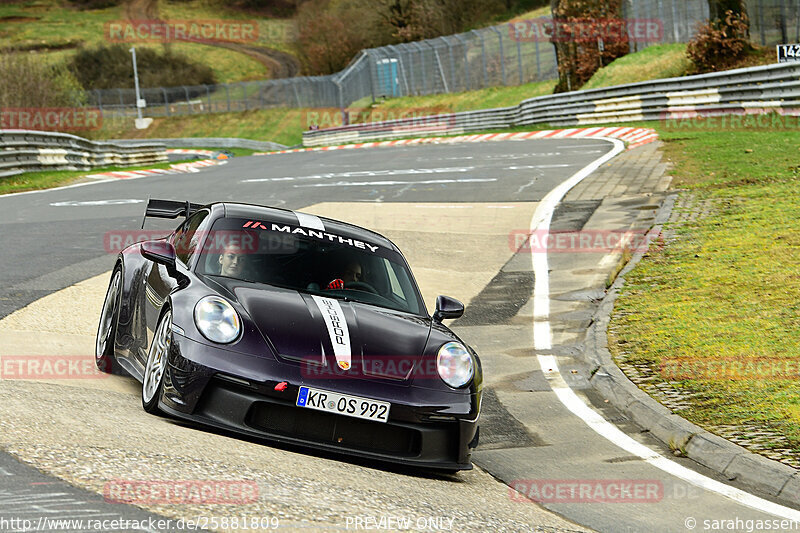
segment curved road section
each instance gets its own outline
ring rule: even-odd
[[[237,158],[225,166],[196,173],[98,183],[0,198],[0,303],[0,358],[62,358],[92,354],[94,329],[117,246],[139,237],[143,207],[149,196],[205,202],[224,200],[251,202],[303,210],[364,225],[386,234],[405,252],[429,305],[440,292],[470,303],[454,328],[481,353],[487,378],[476,470],[443,477],[257,442],[143,414],[135,380],[116,376],[102,378],[89,369],[77,376],[3,374],[0,387],[0,446],[12,455],[1,455],[0,531],[5,517],[78,516],[73,508],[45,507],[35,501],[55,490],[79,505],[112,515],[188,520],[206,529],[235,529],[234,523],[289,530],[548,531],[736,531],[769,523],[773,531],[796,512],[768,501],[744,487],[734,487],[686,459],[678,458],[597,396],[587,382],[592,369],[583,362],[584,336],[593,308],[619,261],[619,249],[609,245],[622,234],[645,235],[663,198],[664,182],[647,178],[615,181],[596,169],[618,149],[609,141],[557,139],[472,145],[419,146]],[[151,231],[170,229],[170,222],[147,223]],[[203,497],[202,489],[216,488],[216,498]],[[173,488],[172,500],[153,489]],[[567,236],[561,244],[546,239],[560,233]],[[53,477],[38,475],[15,458]],[[576,241],[569,235],[590,236],[595,240]],[[131,530],[154,529],[138,522]]]

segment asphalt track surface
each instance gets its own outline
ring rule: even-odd
[[[454,208],[470,203],[539,202],[548,192],[612,148],[607,141],[579,139],[420,146],[234,158],[225,165],[195,173],[122,180],[0,198],[0,318],[54,292],[111,269],[115,257],[104,250],[104,234],[110,229],[139,229],[146,198],[153,197],[205,202],[240,201],[296,209],[320,203],[451,204]],[[773,531],[777,517],[673,477],[598,435],[564,407],[550,388],[533,356],[530,325],[507,323],[499,325],[478,316],[487,309],[485,291],[473,300],[466,316],[479,317],[453,327],[482,354],[487,374],[509,363],[491,355],[500,343],[520,344],[517,379],[526,382],[525,394],[507,394],[488,377],[485,408],[489,446],[478,448],[473,461],[500,480],[632,480],[657,482],[664,490],[660,497],[637,503],[546,502],[545,507],[578,524],[601,531],[722,531],[753,530],[746,520],[768,520]],[[0,516],[6,508],[2,499],[57,487],[64,498],[88,502],[102,510],[102,499],[51,479],[30,482],[37,474],[5,454],[0,454]],[[577,395],[638,442],[713,480],[726,481],[688,460],[672,457],[668,449],[609,407],[581,380],[570,384]],[[599,205],[566,205],[555,213],[552,226],[581,227]],[[442,209],[419,222],[445,234],[459,223]],[[560,368],[583,368],[566,353],[556,353]],[[142,510],[115,505],[112,512],[125,516],[149,516]],[[36,503],[21,504],[17,498],[9,504],[35,515]],[[172,228],[173,221],[148,222],[148,228]],[[53,516],[68,516],[73,511],[53,507]],[[521,302],[530,297],[530,284],[523,284]],[[706,521],[741,520],[730,524]]]

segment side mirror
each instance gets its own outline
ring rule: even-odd
[[[441,295],[437,297],[436,304],[436,309],[433,315],[433,320],[440,322],[444,319],[453,319],[461,317],[464,312],[464,306],[462,302],[450,297]]]
[[[176,262],[176,252],[174,246],[170,243],[164,240],[146,241],[141,244],[141,253],[143,257],[158,264],[164,265],[170,270],[175,268]]]

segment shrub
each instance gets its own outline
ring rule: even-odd
[[[703,73],[726,69],[736,63],[739,58],[752,48],[749,41],[749,23],[746,13],[735,14],[729,10],[725,13],[724,18],[707,21],[699,27],[697,33],[687,46],[687,54],[697,72]]]
[[[69,66],[85,90],[135,87],[131,53],[128,46],[120,44],[80,50],[73,58]],[[141,47],[136,50],[138,71],[140,87],[144,88],[189,85],[216,84],[216,80],[212,69],[206,65],[191,62],[187,57],[173,52],[168,48],[161,54],[155,49]]]
[[[47,65],[36,59],[35,54],[25,53],[2,53],[0,57],[0,107],[62,107],[81,106],[87,102],[86,95],[81,86],[65,65]]]

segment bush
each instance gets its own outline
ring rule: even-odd
[[[746,13],[735,14],[728,9],[722,19],[709,20],[698,28],[698,32],[688,45],[687,50],[687,55],[692,62],[696,71],[702,73],[723,70],[732,66],[745,54],[752,49],[749,40],[749,23]]]
[[[0,108],[12,107],[65,107],[80,106],[86,103],[87,97],[80,84],[65,65],[50,66],[37,60],[35,54],[25,53],[5,53],[0,55]]]
[[[108,46],[102,46],[92,49],[83,49],[74,56],[69,67],[85,90],[135,87],[131,53],[128,46],[119,44]],[[211,85],[217,83],[212,69],[206,65],[194,63],[184,56],[173,52],[167,48],[162,54],[151,48],[137,48],[136,53],[140,88],[145,88],[190,85]]]

